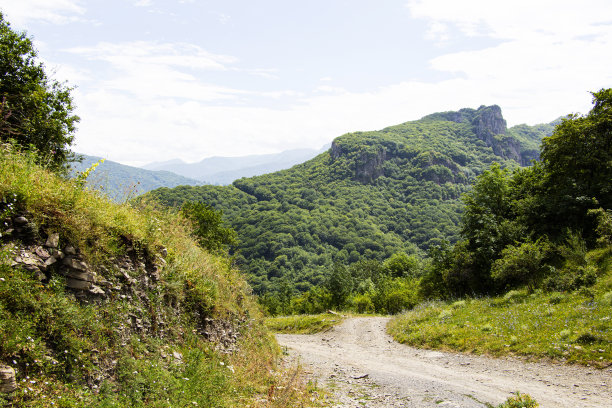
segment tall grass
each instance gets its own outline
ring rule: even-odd
[[[506,296],[466,300],[452,304],[440,302],[424,304],[394,319],[389,323],[388,330],[397,341],[419,347],[434,348],[494,355],[519,355],[537,358],[549,358],[561,361],[602,366],[612,364],[612,305],[606,302],[605,292],[541,293],[529,294],[525,291],[511,291]]]
[[[29,272],[11,266],[11,252],[18,243],[1,224],[2,244],[0,251],[0,362],[16,368],[19,390],[10,395],[0,395],[0,405],[9,404],[26,407],[159,407],[194,406],[223,407],[246,406],[309,406],[315,396],[293,368],[285,376],[278,364],[279,351],[274,339],[265,329],[260,311],[240,273],[232,267],[227,257],[206,252],[192,239],[189,224],[176,213],[157,208],[152,203],[116,204],[72,180],[67,180],[36,165],[34,155],[18,152],[12,145],[1,145],[0,150],[0,218],[24,213],[42,240],[49,233],[59,233],[61,245],[70,244],[76,247],[92,267],[107,265],[115,258],[126,254],[129,245],[144,256],[155,258],[162,247],[168,249],[159,283],[133,299],[115,297],[111,300],[84,304],[65,288],[63,278],[58,275],[43,283]],[[197,327],[202,316],[218,319],[243,321],[238,352],[223,354],[198,334]],[[130,329],[130,318],[135,314],[164,318],[165,330],[147,332]],[[110,279],[113,271],[98,270]]]

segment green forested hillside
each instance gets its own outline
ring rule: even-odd
[[[498,106],[483,107],[433,114],[422,119],[375,131],[346,134],[336,139],[330,150],[307,162],[273,174],[238,180],[228,187],[211,186],[164,188],[152,191],[149,195],[165,204],[178,206],[187,201],[203,201],[222,211],[227,221],[238,233],[240,241],[235,261],[248,273],[250,282],[257,293],[279,290],[285,278],[290,286],[302,291],[321,284],[334,263],[351,264],[361,260],[384,260],[396,253],[416,253],[444,240],[456,241],[462,208],[459,197],[469,189],[474,178],[496,160],[509,168],[528,164],[537,154],[541,138],[551,134],[553,126],[544,124],[533,127],[522,125],[508,129]]]

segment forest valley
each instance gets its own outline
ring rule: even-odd
[[[376,132],[359,132],[338,137],[328,152],[292,169],[234,182],[233,186],[212,186],[165,188],[155,190],[145,196],[190,213],[196,200],[207,215],[201,225],[220,234],[218,242],[230,247],[236,264],[243,269],[268,314],[318,313],[328,309],[349,310],[361,313],[399,313],[425,300],[501,294],[516,288],[549,291],[586,290],[610,269],[612,226],[612,90],[604,89],[593,93],[593,107],[587,115],[570,115],[547,125],[528,126],[522,125],[507,129],[498,106],[439,113]]]

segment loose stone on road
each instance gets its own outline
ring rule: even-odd
[[[516,391],[529,394],[539,402],[541,407],[569,407],[573,408],[612,407],[612,368],[601,370],[587,367],[556,364],[545,362],[531,363],[509,358],[498,359],[480,356],[417,349],[396,343],[386,333],[385,328],[389,318],[366,317],[348,319],[328,332],[311,335],[277,335],[278,342],[288,349],[290,358],[299,360],[307,374],[329,389],[334,396],[337,407],[485,407],[489,404],[496,405],[504,401]]]

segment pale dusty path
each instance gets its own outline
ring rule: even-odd
[[[586,367],[544,363],[528,363],[515,359],[497,359],[479,356],[416,349],[393,342],[391,337],[386,334],[385,329],[388,318],[369,317],[347,319],[340,325],[325,333],[313,335],[277,335],[278,342],[289,349],[290,355],[300,360],[306,371],[324,385],[329,385],[335,392],[339,407],[485,407],[487,402],[496,406],[517,390],[532,395],[544,408],[565,407],[577,408],[584,407],[612,408],[612,369],[599,370]]]

